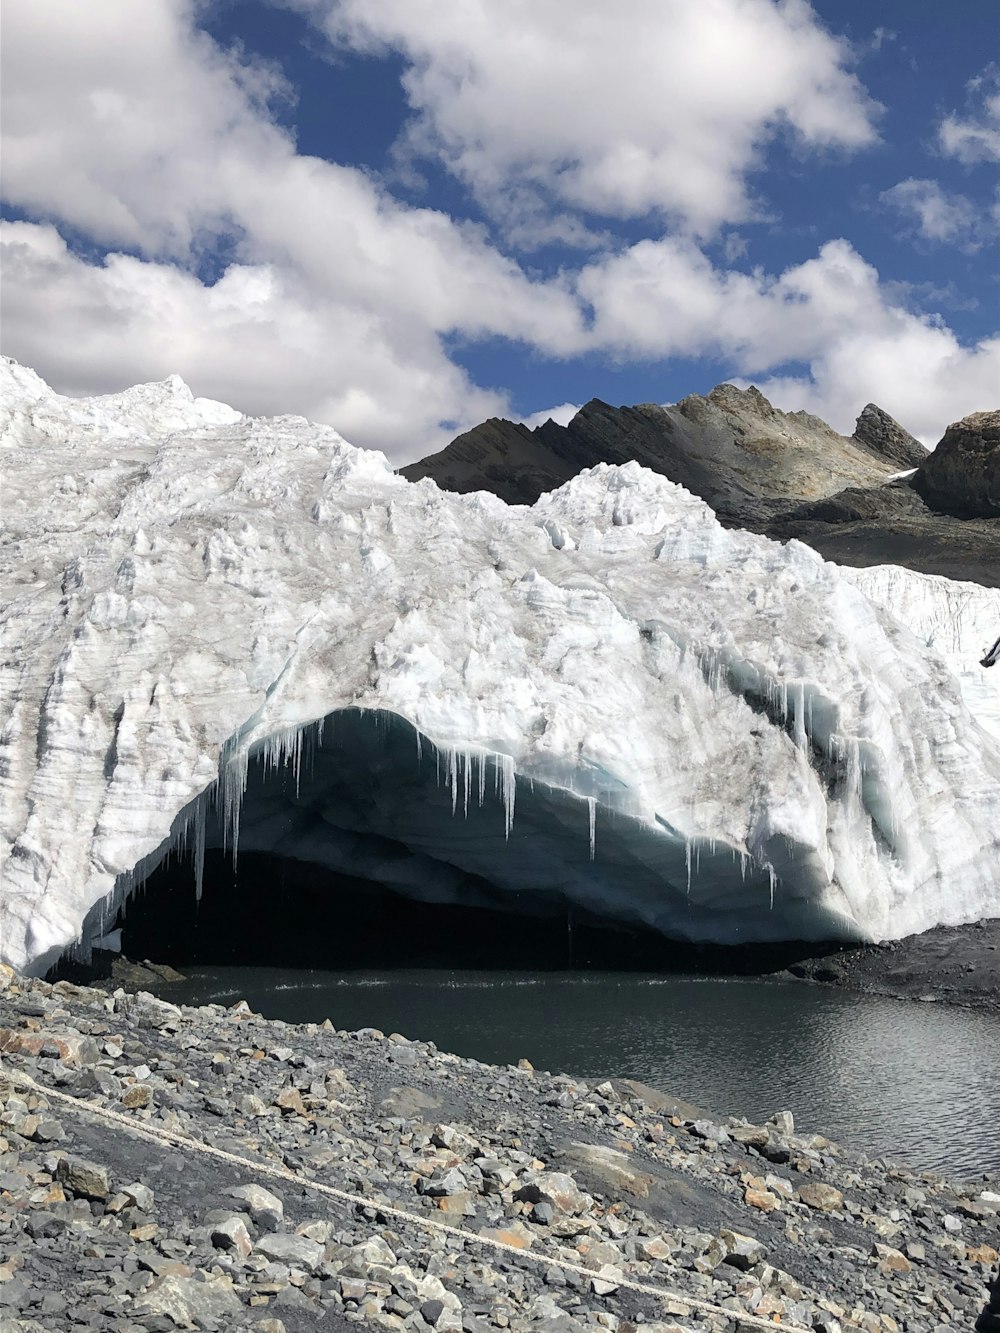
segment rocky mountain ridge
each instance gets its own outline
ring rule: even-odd
[[[650,404],[616,408],[594,398],[564,427],[550,420],[533,430],[520,423],[494,418],[457,437],[446,449],[400,470],[411,481],[430,476],[443,489],[461,492],[489,490],[511,504],[529,504],[589,466],[636,461],[702,497],[726,526],[743,528],[779,539],[798,538],[838,563],[859,566],[893,562],[922,572],[1000,586],[1000,412],[980,412],[951,427],[932,454],[875,403],[864,407],[852,436],[843,436],[814,414],[778,410],[757,390],[722,383],[705,396],[692,395],[669,407]]]

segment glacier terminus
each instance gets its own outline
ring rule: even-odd
[[[979,662],[1000,628],[1000,592],[889,566],[854,570],[828,563],[805,545],[723,528],[704,501],[637,464],[592,467],[530,506],[509,506],[483,491],[462,496],[398,477],[382,454],[355,449],[330,428],[295,417],[255,419],[193,395],[178,378],[94,399],[61,398],[23,366],[2,362],[4,504],[0,765],[3,814],[0,956],[14,967],[41,974],[68,949],[85,950],[113,926],[121,904],[170,851],[202,859],[207,846],[275,853],[438,902],[571,904],[610,921],[643,925],[676,939],[736,943],[790,939],[881,940],[1000,914],[1000,681]]]

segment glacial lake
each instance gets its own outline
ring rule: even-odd
[[[590,1077],[632,1077],[722,1115],[738,1114],[758,1122],[781,1108],[793,1111],[800,1132],[821,1132],[853,1149],[964,1179],[1000,1170],[1000,1114],[995,1100],[1000,1057],[1000,1017],[938,1004],[891,1000],[802,985],[613,972],[543,973],[431,970],[332,973],[268,968],[218,968],[189,970],[186,981],[159,988],[174,1002],[231,1004],[242,997],[265,1016],[292,1022],[331,1020],[340,1029],[372,1027],[435,1043],[440,1049],[502,1065],[527,1057],[536,1068]]]

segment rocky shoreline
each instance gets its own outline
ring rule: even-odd
[[[337,1031],[331,1022],[293,1026],[254,1015],[246,1005],[182,1008],[150,995],[28,980],[0,968],[0,1321],[5,1332],[171,1333],[175,1328],[272,1333],[355,1327],[449,1333],[614,1331],[746,1333],[761,1328],[908,1333],[1000,1327],[1000,1311],[987,1309],[1000,1246],[1000,1180],[960,1183],[849,1154],[819,1135],[797,1133],[790,1114],[778,1111],[767,1125],[715,1120],[688,1104],[630,1082],[593,1083],[519,1067],[493,1068],[393,1034]]]
[[[959,926],[943,926],[893,942],[847,947],[803,956],[775,974],[779,979],[794,979],[902,999],[936,1002],[1000,1013],[1000,919],[994,918]]]

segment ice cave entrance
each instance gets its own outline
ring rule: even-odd
[[[426,966],[459,968],[712,967],[712,950],[677,941],[705,936],[708,915],[716,925],[734,912],[730,938],[739,943],[740,921],[754,899],[762,909],[774,889],[766,874],[739,864],[730,851],[689,845],[614,809],[614,792],[600,790],[601,775],[573,774],[564,785],[515,779],[510,758],[492,751],[454,751],[435,747],[398,714],[349,708],[293,733],[282,734],[224,761],[218,789],[178,817],[172,844],[118,883],[122,952],[175,965],[260,965],[333,969]]]

